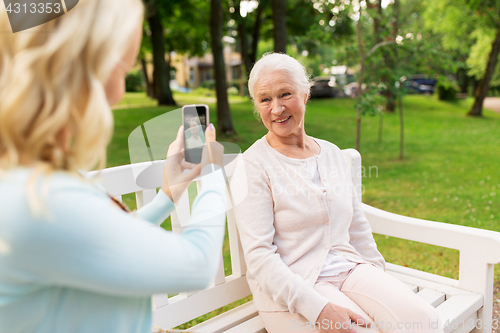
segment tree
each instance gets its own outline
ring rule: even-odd
[[[362,37],[361,27],[362,21],[362,8],[360,5],[359,12],[359,17],[356,26],[358,45],[360,52],[360,68],[358,76],[358,88],[357,95],[358,101],[356,123],[356,150],[360,151],[361,127],[362,114],[363,110],[359,102],[362,97],[363,93],[363,83],[366,61],[366,55],[365,46]]]
[[[236,0],[234,10],[234,18],[236,25],[237,33],[237,37],[239,44],[239,48],[246,77],[248,77],[250,71],[257,59],[258,45],[260,38],[261,27],[263,20],[263,14],[269,0],[260,0],[258,6],[253,12],[254,14],[249,13],[244,17],[241,16],[240,9],[242,0]]]
[[[214,73],[216,90],[217,102],[218,131],[226,135],[231,135],[236,133],[234,129],[228,100],[226,75],[222,42],[223,32],[222,28],[223,24],[223,10],[221,0],[211,0],[210,30],[211,34],[211,41],[214,65]]]
[[[158,77],[153,74],[153,84],[148,79],[149,84],[156,86],[155,92],[160,89],[169,101],[171,94],[168,82],[170,82],[171,60],[170,54],[174,52],[191,56],[202,55],[208,51],[209,39],[209,35],[207,30],[209,15],[209,4],[204,0],[169,0],[168,2],[160,0],[144,0],[146,7],[146,18],[157,15],[157,18],[149,19],[145,25],[145,30],[140,57],[144,72],[147,79],[146,61],[148,54],[152,54],[153,58],[154,72]],[[159,55],[163,52],[163,58]],[[165,99],[165,97],[161,97],[158,99]],[[196,8],[196,10],[191,10],[191,8]],[[168,61],[163,61],[166,57]],[[161,83],[161,87],[157,86]]]
[[[475,100],[471,110],[469,111],[468,116],[482,116],[482,109],[485,97],[486,97],[489,89],[491,80],[495,71],[496,66],[498,61],[498,57],[500,52],[500,20],[498,20],[498,29],[491,48],[488,59],[486,68],[483,77],[480,82],[475,92]],[[500,16],[500,12],[496,15]]]
[[[160,14],[157,12],[148,18],[149,26],[151,30],[151,36],[153,52],[153,61],[154,65],[153,76],[153,88],[154,96],[158,101],[159,105],[177,105],[173,97],[170,87],[170,64],[165,61],[165,46],[163,33],[164,29],[161,20]]]
[[[256,12],[255,21],[252,33],[252,41],[251,48],[249,56],[251,67],[257,60],[257,50],[260,37],[261,26],[262,22],[262,18],[263,12],[266,6],[267,6],[268,0],[260,0]]]
[[[286,53],[287,39],[286,11],[286,4],[285,0],[271,0],[271,5],[273,14],[274,34],[274,52]]]
[[[150,30],[148,28],[148,23],[144,21],[143,28],[143,37],[139,53],[139,60],[141,65],[141,69],[143,76],[144,81],[147,95],[148,96],[154,99],[154,91],[153,87],[152,80],[149,75],[147,67],[147,55],[152,53],[152,47],[150,38],[148,38],[148,31],[150,34]]]
[[[475,100],[473,106],[468,115],[473,116],[482,116],[482,105],[489,89],[492,78],[494,78],[500,50],[500,0],[428,0],[428,25],[432,26],[434,32],[441,34],[445,50],[452,50],[465,56],[463,62],[463,67],[467,69],[468,74],[473,76],[477,82],[474,91]],[[489,38],[490,42],[489,50],[485,49],[484,41]],[[436,7],[445,15],[434,15]],[[471,52],[478,49],[480,52]]]
[[[242,73],[248,73],[251,67],[249,50],[248,35],[247,30],[246,17],[242,17],[240,9],[241,0],[237,0],[234,9],[235,19],[237,27],[237,32],[240,49],[241,59],[242,57],[242,63],[244,67],[244,72],[242,69]]]

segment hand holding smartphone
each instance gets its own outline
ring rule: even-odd
[[[205,132],[207,125],[209,122],[209,110],[207,105],[187,105],[182,107],[182,114],[184,129],[184,137],[185,159],[186,162],[197,164],[201,162],[202,153],[205,142]]]

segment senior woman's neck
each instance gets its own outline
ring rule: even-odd
[[[266,139],[270,146],[274,149],[287,157],[296,158],[302,159],[311,157],[319,154],[321,149],[317,142],[306,134],[303,130],[302,133],[298,133],[295,135],[288,135],[285,137],[280,136],[272,132],[268,132]]]

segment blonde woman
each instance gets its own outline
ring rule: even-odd
[[[182,127],[170,147],[164,171],[164,183],[156,198],[133,216],[121,209],[94,184],[79,177],[76,170],[88,170],[103,160],[113,123],[110,106],[120,100],[124,93],[124,76],[134,64],[141,40],[143,8],[141,0],[81,0],[79,4],[66,15],[23,33],[8,33],[10,26],[2,4],[0,12],[0,332],[89,332],[141,332],[151,332],[151,294],[205,288],[215,274],[224,232],[225,207],[224,184],[215,172],[202,178],[202,188],[194,205],[190,225],[182,235],[176,235],[155,226],[168,216],[190,180],[212,167],[208,151],[204,150],[202,162],[196,166],[183,162]],[[222,165],[223,147],[215,142],[215,129],[210,124],[205,138],[211,143],[212,163]]]

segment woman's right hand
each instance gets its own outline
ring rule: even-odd
[[[365,319],[362,316],[355,313],[349,309],[336,305],[332,303],[328,303],[323,309],[318,318],[317,322],[319,322],[321,328],[320,331],[322,333],[356,333],[351,322],[360,326],[366,327],[370,327],[370,323],[367,323]]]
[[[184,131],[183,126],[180,127],[176,139],[169,147],[167,155],[167,160],[164,165],[164,173],[162,189],[171,199],[175,203],[178,201],[191,182],[200,174],[202,169],[207,165],[211,163],[223,166],[223,158],[224,148],[220,143],[216,142],[216,135],[214,126],[211,123],[207,128],[205,133],[206,143],[203,150],[201,163],[197,164],[189,163],[184,160],[184,140],[183,135]],[[191,170],[188,172],[183,172],[187,169]]]

